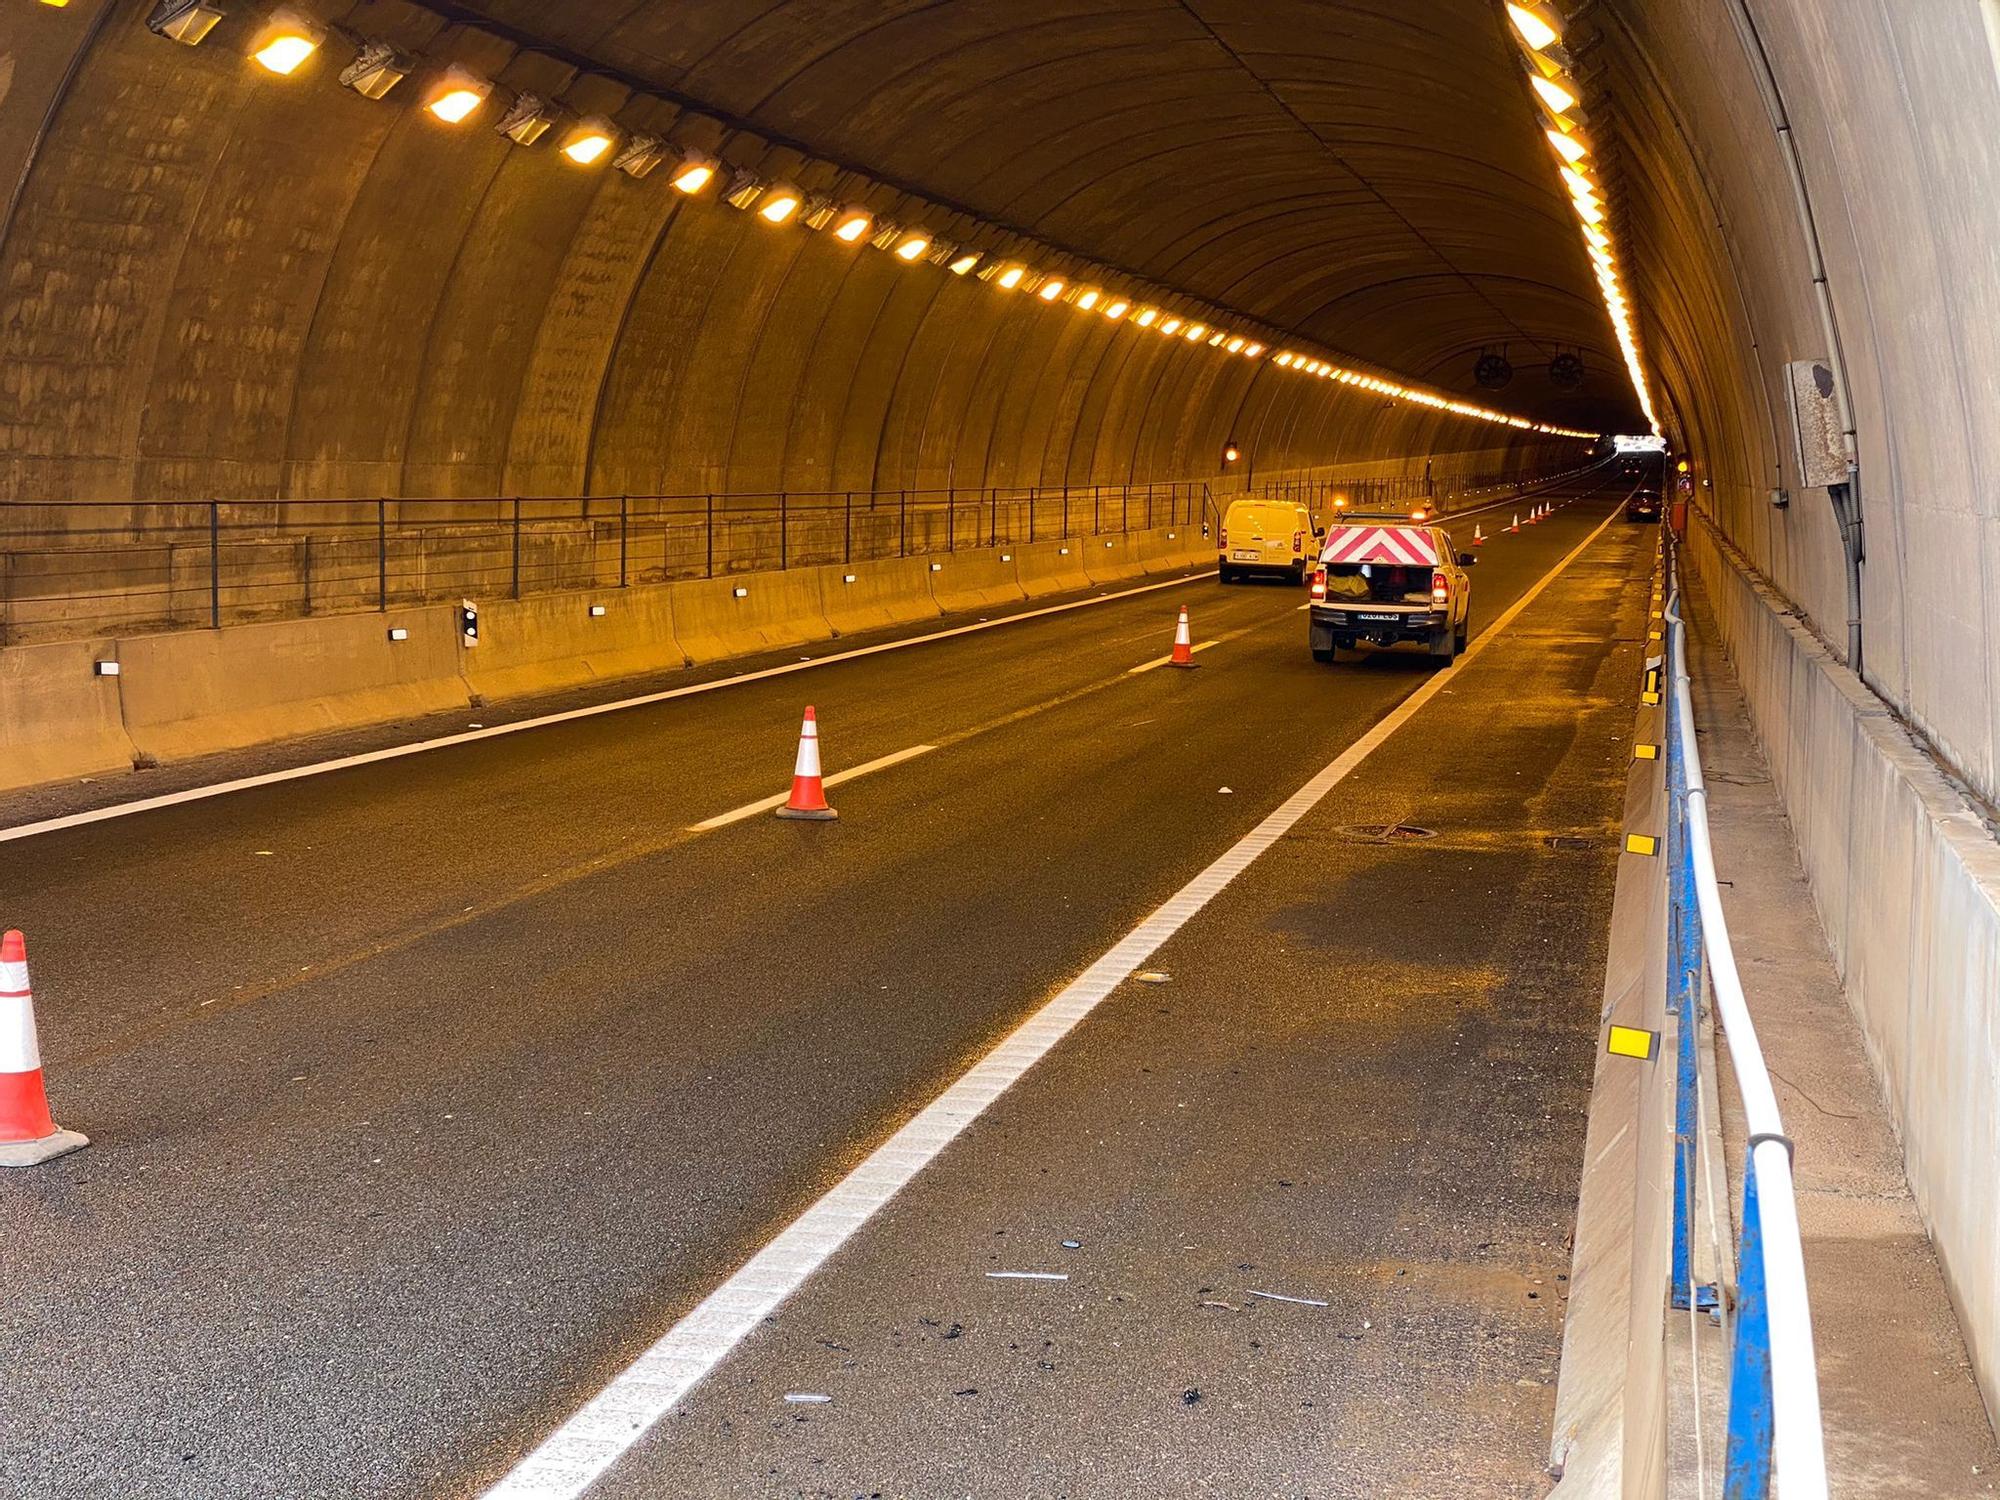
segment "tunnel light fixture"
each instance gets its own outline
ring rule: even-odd
[[[778,183],[771,187],[757,206],[757,215],[772,225],[783,225],[792,219],[802,205],[803,199],[799,190],[788,183]]]
[[[257,34],[251,50],[252,57],[268,71],[281,76],[290,76],[319,50],[325,39],[326,27],[291,7],[279,7]]]
[[[996,278],[996,283],[1001,289],[1011,291],[1020,287],[1028,272],[1027,267],[1019,263],[1011,263],[1000,270]]]
[[[1587,148],[1576,136],[1551,127],[1544,132],[1547,138],[1562,161],[1572,167],[1589,155]]]
[[[1171,337],[1179,333],[1183,326],[1183,320],[1177,317],[1169,316],[1159,324],[1159,330],[1163,336]]]
[[[609,120],[601,116],[589,116],[576,124],[565,134],[560,149],[562,155],[574,164],[580,166],[591,166],[603,159],[611,150],[617,139],[619,133]]]
[[[224,16],[220,5],[208,0],[159,0],[149,13],[146,24],[154,34],[188,46],[198,45]]]
[[[1137,326],[1144,328],[1152,328],[1160,316],[1158,309],[1150,306],[1143,306],[1135,316],[1134,320]]]
[[[719,163],[712,157],[698,151],[682,149],[671,181],[674,188],[685,195],[692,196],[703,191],[714,178],[719,168]]]
[[[1080,311],[1092,311],[1102,299],[1102,292],[1097,288],[1092,287],[1081,290],[1074,303]]]
[[[1225,332],[1219,330],[1212,333],[1206,342],[1210,348],[1223,346],[1227,337]]]
[[[1045,302],[1053,302],[1061,296],[1066,284],[1061,278],[1051,277],[1042,282],[1035,295]]]
[[[1554,78],[1546,76],[1537,70],[1530,74],[1530,85],[1546,107],[1556,116],[1565,116],[1577,108],[1579,101],[1576,95]]]
[[[959,255],[949,263],[948,270],[955,276],[963,277],[977,269],[980,265],[983,256],[978,252],[966,252]]]
[[[1242,352],[1247,344],[1247,340],[1241,336],[1231,336],[1226,345],[1227,352],[1234,354]]]
[[[424,108],[434,117],[448,124],[461,124],[486,101],[492,89],[491,82],[458,65],[452,65],[424,92]]]
[[[653,172],[667,158],[668,150],[663,138],[648,134],[639,134],[632,137],[618,153],[613,162],[615,168],[636,180],[642,180]]]
[[[906,231],[893,252],[897,258],[907,264],[913,264],[920,260],[930,248],[931,242],[929,236],[920,231]]]
[[[1597,185],[1593,180],[1568,165],[1558,168],[1563,181],[1573,197],[1580,199],[1597,196]]]
[[[1208,331],[1205,325],[1198,322],[1190,325],[1184,330],[1183,337],[1190,342],[1198,342],[1205,337]]]
[[[1246,358],[1256,359],[1265,353],[1265,346],[1252,340],[1242,351]]]
[[[1293,363],[1293,356],[1288,352],[1280,352],[1276,357],[1274,362],[1280,367],[1285,368],[1289,368]]]
[[[764,181],[755,174],[740,168],[732,177],[723,194],[723,201],[733,207],[746,211],[753,208],[766,191]]]
[[[549,130],[559,116],[560,110],[549,101],[532,93],[518,94],[495,127],[496,132],[519,146],[532,146]]]
[[[833,233],[836,238],[852,245],[867,236],[874,222],[872,214],[868,210],[858,207],[850,207],[837,211],[833,219]]]
[[[415,61],[411,56],[386,41],[370,39],[362,43],[355,58],[339,75],[339,82],[367,99],[380,100],[415,69]]]
[[[1508,0],[1506,10],[1517,34],[1530,51],[1539,53],[1558,43],[1562,37],[1560,27],[1552,13],[1544,6],[1531,0]]]
[[[1104,308],[1104,316],[1109,320],[1114,322],[1119,321],[1126,317],[1130,309],[1130,303],[1126,299],[1115,297]]]

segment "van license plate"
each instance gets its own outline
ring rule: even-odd
[[[1259,560],[1261,555],[1257,549],[1237,549],[1232,552],[1232,560],[1254,562]]]

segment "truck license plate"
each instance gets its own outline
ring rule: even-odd
[[[1394,614],[1372,613],[1358,613],[1356,618],[1362,621],[1375,622],[1397,623],[1402,620],[1402,616]]]

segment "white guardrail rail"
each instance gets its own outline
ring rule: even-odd
[[[1720,898],[1708,825],[1707,794],[1695,730],[1676,557],[1669,551],[1665,620],[1668,817],[1668,1007],[1679,1016],[1676,1079],[1672,1300],[1675,1308],[1714,1308],[1726,1319],[1729,1373],[1724,1500],[1825,1500],[1828,1490],[1816,1361],[1793,1174],[1793,1153],[1744,995]],[[1700,1111],[1696,1040],[1705,969],[1709,996],[1743,1105],[1748,1151],[1735,1260],[1737,1283],[1733,1300],[1693,1284],[1690,1272]]]

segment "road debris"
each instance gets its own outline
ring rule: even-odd
[[[1054,1281],[1068,1281],[1068,1273],[1005,1270],[1003,1271],[989,1271],[984,1274],[991,1279],[1012,1279]]]
[[[785,1393],[783,1398],[786,1403],[792,1404],[809,1405],[830,1404],[833,1399],[829,1394],[816,1392],[792,1391]]]
[[[1149,984],[1163,984],[1171,982],[1171,976],[1166,972],[1155,970],[1141,970],[1132,977],[1138,982]]]
[[[1325,1308],[1330,1304],[1323,1300],[1280,1294],[1257,1290],[1250,1290],[1247,1295],[1251,1297],[1287,1303]]]

